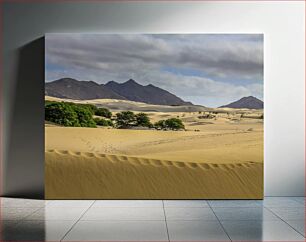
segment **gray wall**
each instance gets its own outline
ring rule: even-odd
[[[4,33],[3,38],[3,100],[4,104],[2,120],[4,136],[3,169],[4,195],[13,196],[43,197],[44,183],[44,138],[43,115],[44,79],[44,41],[43,37],[45,33],[89,32],[116,33],[134,32],[141,33],[264,33],[265,39],[265,194],[272,196],[295,196],[304,195],[304,123],[304,69],[305,65],[304,52],[304,2],[210,2],[175,2],[171,3],[159,2],[136,2],[120,3],[100,2],[83,3],[79,2],[47,3],[3,3]]]

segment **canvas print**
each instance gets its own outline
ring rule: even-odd
[[[81,34],[46,34],[45,42],[45,197],[51,199],[261,199],[263,195],[263,127],[264,120],[263,85],[263,34]]]

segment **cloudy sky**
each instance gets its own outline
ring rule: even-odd
[[[119,82],[124,82],[131,78],[143,85],[151,84],[167,90],[187,101],[211,107],[216,107],[251,95],[263,100],[263,35],[257,34],[197,34],[175,35],[155,34],[151,35],[127,34],[120,35],[116,34],[47,34],[46,39],[46,83],[64,77],[68,77],[80,80],[90,80],[99,83],[106,83],[112,80]]]

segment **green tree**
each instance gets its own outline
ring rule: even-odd
[[[73,102],[65,102],[66,105],[68,105],[72,106],[73,109],[81,107],[85,109],[86,109],[91,112],[92,115],[94,115],[95,111],[96,113],[97,107],[95,105],[89,104],[71,103]]]
[[[116,116],[116,123],[119,128],[127,128],[135,125],[136,124],[136,120],[135,115],[133,112],[129,111],[122,111],[124,112],[117,113]]]
[[[185,127],[182,121],[183,120],[181,120],[177,118],[172,118],[165,120],[161,120],[155,123],[154,126],[155,128],[159,129],[163,129],[176,130],[185,129]]]
[[[151,123],[149,118],[147,114],[143,113],[139,113],[135,115],[136,120],[136,124],[137,126],[148,127],[152,127],[152,123]]]
[[[76,105],[75,107],[74,105],[74,111],[76,112],[79,124],[82,127],[96,127],[96,123],[94,122],[90,108],[86,107],[79,105],[81,106]]]
[[[57,124],[65,126],[82,127],[96,127],[96,124],[93,119],[93,105],[81,104],[72,103],[64,102],[45,102],[45,120],[53,122]]]
[[[166,129],[166,127],[165,120],[161,120],[157,121],[154,125],[155,128],[158,129]]]
[[[97,108],[96,112],[95,110],[95,115],[107,118],[111,118],[112,117],[112,113],[106,108]]]
[[[181,120],[177,118],[172,118],[165,120],[165,123],[166,127],[172,130],[176,130],[185,129],[185,127],[182,121],[183,120]]]
[[[97,125],[102,126],[113,126],[113,124],[112,120],[109,120],[101,118],[95,118],[94,120]]]
[[[45,119],[52,122],[65,126],[80,126],[78,119],[78,116],[71,105],[65,103],[55,102],[50,102],[52,103],[47,103],[45,106]]]
[[[75,105],[81,106],[88,109],[92,114],[93,116],[95,113],[98,109],[95,105],[91,104],[77,104]]]

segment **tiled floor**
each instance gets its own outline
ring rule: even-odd
[[[264,201],[238,200],[240,201],[230,200],[226,201],[222,200],[129,200],[125,201],[113,200],[54,200],[50,201],[5,198],[1,198],[1,222],[0,231],[2,236],[1,241],[30,241],[149,241],[305,241],[305,197],[266,197]]]

